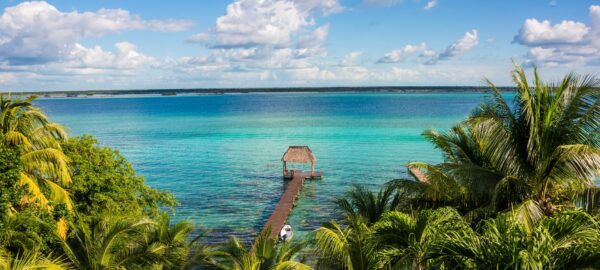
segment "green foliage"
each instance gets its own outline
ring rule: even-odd
[[[138,254],[136,259],[130,261],[129,264],[144,265],[147,261],[152,261],[154,267],[160,267],[162,269],[182,269],[187,263],[187,258],[191,248],[191,243],[188,239],[194,227],[190,222],[185,221],[174,224],[171,224],[170,216],[165,212],[156,219],[154,224],[143,234],[143,240],[137,248],[131,250],[131,254]],[[150,259],[143,255],[154,249],[158,257]]]
[[[62,259],[58,258],[54,258],[50,256],[45,256],[41,253],[29,251],[15,255],[10,254],[4,250],[0,249],[0,270],[19,270],[40,269],[59,270],[66,269],[70,269],[69,264],[65,263]]]
[[[64,204],[71,210],[72,202],[64,187],[72,181],[67,167],[68,159],[62,152],[60,148],[60,142],[66,139],[67,135],[62,126],[49,121],[45,114],[33,106],[32,101],[36,99],[34,95],[24,99],[16,98],[0,93],[0,131],[2,135],[2,143],[8,146],[17,147],[20,151],[22,163],[22,168],[20,176],[20,185],[26,188],[27,192],[20,202],[24,205],[34,205],[51,209],[53,204]]]
[[[14,211],[19,204],[20,200],[24,195],[24,191],[19,185],[20,172],[22,169],[19,150],[13,147],[10,147],[0,142],[0,218],[7,214]],[[2,136],[0,133],[0,141],[3,141]]]
[[[369,226],[361,218],[348,220],[345,227],[333,221],[324,225],[315,231],[313,242],[317,261],[315,269],[510,269],[597,269],[600,265],[600,225],[591,215],[581,210],[574,211],[566,210],[549,217],[544,215],[535,202],[528,201],[508,212],[501,213],[497,217],[483,220],[475,230],[455,209],[447,207],[434,210],[425,210],[412,215],[396,211],[388,211],[377,221]]]
[[[78,269],[104,269],[125,267],[127,260],[132,260],[137,259],[140,254],[130,252],[130,249],[138,247],[130,247],[131,244],[136,244],[135,238],[140,237],[143,233],[153,222],[147,219],[138,220],[127,218],[121,218],[114,216],[96,217],[88,223],[81,221],[72,226],[72,231],[67,240],[63,242],[63,252],[72,264]],[[146,254],[140,256],[155,257],[151,250]]]
[[[492,97],[473,112],[469,118],[446,133],[428,131],[423,134],[443,153],[445,161],[441,164],[411,163],[427,173],[429,183],[421,183],[424,190],[418,200],[433,202],[438,205],[453,205],[476,220],[528,200],[535,200],[547,215],[562,209],[573,209],[576,203],[586,204],[584,193],[594,187],[594,182],[600,171],[600,91],[598,78],[590,77],[578,77],[569,73],[558,85],[542,82],[535,68],[533,84],[529,82],[523,69],[518,66],[512,74],[517,88],[512,107],[493,83],[489,83]]]
[[[109,148],[99,146],[97,140],[90,136],[83,136],[70,139],[62,144],[63,151],[70,159],[70,170],[72,174],[72,182],[70,189],[78,213],[82,216],[88,216],[109,211],[114,214],[141,215],[148,213],[157,214],[160,206],[173,206],[176,202],[169,192],[162,192],[147,186],[143,177],[136,174],[130,163],[117,151]]]
[[[387,211],[394,210],[398,207],[399,199],[395,186],[391,185],[384,185],[378,193],[374,193],[368,190],[366,187],[358,185],[354,185],[346,194],[343,198],[338,198],[335,202],[340,209],[344,212],[346,216],[353,218],[360,217],[364,218],[366,222],[370,224],[376,221]]]
[[[80,221],[72,226],[72,231],[67,239],[61,242],[62,248],[62,254],[75,269],[184,269],[189,248],[188,237],[194,226],[187,222],[171,224],[168,215],[163,215],[156,222],[147,218],[121,217],[112,215],[96,216],[88,222]]]
[[[231,237],[227,242],[213,246],[209,246],[203,245],[195,249],[192,255],[197,266],[203,267],[207,269],[240,270],[306,270],[311,268],[303,263],[293,260],[304,247],[304,243],[300,242],[299,243],[285,242],[278,244],[276,239],[268,238],[271,232],[270,227],[257,237],[254,244],[249,251],[244,244],[235,237]]]
[[[466,229],[470,229],[458,212],[451,208],[441,208],[436,210],[428,210],[412,215],[397,211],[387,211],[374,223],[370,226],[364,223],[364,219],[352,217],[347,221],[348,225],[343,226],[333,221],[326,224],[316,230],[313,241],[315,249],[314,253],[317,258],[316,269],[430,269],[434,267],[453,266],[460,264],[452,258],[437,256],[440,244],[446,239],[439,237],[447,232],[459,232]]]
[[[188,221],[171,225],[169,215],[160,212],[161,206],[172,207],[175,203],[174,198],[168,192],[160,192],[145,185],[143,177],[136,175],[130,164],[116,151],[99,145],[90,135],[65,141],[67,135],[59,125],[49,122],[46,116],[32,105],[33,97],[23,100],[0,96],[0,206],[0,269],[30,269],[34,268],[51,269],[111,269],[124,267],[130,269],[181,269],[185,267],[190,246],[188,239],[193,227]],[[70,229],[66,224],[72,222]],[[73,205],[76,211],[72,215]],[[151,215],[155,220],[146,217]]]
[[[454,208],[440,208],[435,210],[428,210],[420,212],[414,216],[408,215],[402,212],[394,211],[388,213],[376,223],[372,227],[379,268],[406,269],[429,269],[437,265],[444,265],[449,266],[458,264],[453,260],[449,259],[445,260],[441,260],[429,257],[436,252],[439,244],[445,240],[439,236],[449,232],[459,232],[468,229],[470,229],[461,216]]]
[[[29,209],[9,215],[4,215],[0,221],[0,247],[4,248],[7,252],[11,252],[15,255],[21,253],[35,250],[36,251],[45,252],[50,250],[56,240],[54,234],[56,227],[54,220],[47,212],[34,209]]]
[[[447,231],[440,234],[444,241],[440,241],[438,254],[431,255],[431,257],[447,258],[462,262],[463,268],[476,269],[573,269],[594,268],[600,266],[600,228],[597,222],[588,214],[583,211],[563,211],[551,217],[542,216],[539,220],[535,220],[530,229],[527,223],[520,219],[517,212],[510,212],[501,214],[495,219],[484,220],[477,231],[471,229],[467,226],[461,231]]]
[[[315,231],[313,243],[314,247],[314,255],[317,260],[316,269],[350,269],[354,270],[369,269],[376,269],[378,264],[376,255],[376,251],[373,247],[372,229],[364,223],[363,218],[351,218],[349,221],[351,224],[344,227],[334,221],[325,224]]]

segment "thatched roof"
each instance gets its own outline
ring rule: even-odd
[[[286,162],[299,163],[309,163],[314,162],[317,160],[308,146],[290,146],[286,152],[284,154],[282,158],[282,161]]]

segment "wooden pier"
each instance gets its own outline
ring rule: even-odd
[[[285,224],[291,211],[295,204],[295,201],[301,190],[306,179],[318,179],[322,177],[322,172],[314,172],[314,176],[311,172],[306,172],[298,170],[295,170],[290,174],[294,176],[289,182],[282,196],[265,225],[263,229],[263,233],[270,225],[271,231],[269,238],[274,239],[278,238],[279,233]]]

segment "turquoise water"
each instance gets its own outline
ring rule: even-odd
[[[364,184],[374,188],[391,179],[407,177],[404,165],[409,161],[440,161],[440,154],[420,136],[422,131],[429,128],[446,129],[463,118],[483,100],[484,94],[474,93],[407,94],[403,93],[285,93],[257,94],[158,97],[84,98],[46,99],[36,101],[50,116],[53,121],[66,125],[71,135],[92,134],[103,144],[118,149],[147,180],[148,185],[173,192],[181,204],[176,210],[176,220],[188,219],[200,226],[212,230],[210,240],[217,241],[232,233],[249,240],[261,229],[283,191],[281,156],[289,145],[309,145],[317,159],[316,169],[325,173],[323,179],[307,182],[289,221],[299,234],[308,232],[336,216],[332,201],[337,196],[341,196],[352,183]]]

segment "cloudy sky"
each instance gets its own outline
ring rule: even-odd
[[[509,72],[513,61],[527,66],[538,65],[547,79],[555,79],[567,72],[592,73],[600,69],[600,0],[514,0],[492,1],[469,0],[279,0],[175,1],[65,1],[35,2],[0,1],[0,91],[28,91],[51,90],[177,88],[215,87],[421,85],[481,85],[485,76],[500,85],[510,85]]]

